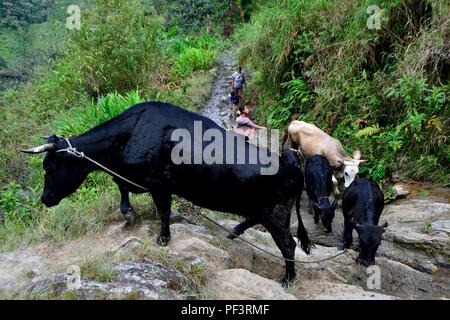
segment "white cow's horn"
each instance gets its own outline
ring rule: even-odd
[[[54,143],[48,143],[34,148],[28,149],[19,149],[18,151],[23,153],[32,154],[37,154],[45,152],[45,151],[54,150],[56,147]]]

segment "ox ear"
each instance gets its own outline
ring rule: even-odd
[[[361,158],[361,153],[359,149],[358,149],[354,151],[353,155],[353,159],[358,160]]]

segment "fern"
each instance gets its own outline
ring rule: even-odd
[[[371,136],[380,132],[381,131],[378,125],[379,124],[377,124],[373,126],[369,126],[365,128],[360,130],[355,134],[358,138],[366,136]]]

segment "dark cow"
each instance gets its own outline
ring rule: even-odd
[[[358,233],[360,244],[360,253],[357,262],[365,266],[371,265],[375,263],[375,255],[378,248],[381,243],[381,237],[388,225],[387,221],[382,226],[378,226],[380,216],[384,207],[384,196],[377,183],[365,178],[361,178],[353,181],[349,188],[344,192],[343,196],[342,205],[344,217],[344,229],[341,241],[338,247],[339,251],[345,248],[349,248],[352,243],[352,231],[354,227]]]
[[[325,233],[332,233],[332,222],[335,215],[336,201],[330,202],[329,198],[332,191],[332,180],[333,170],[325,157],[320,155],[313,155],[306,160],[305,169],[305,179],[306,189],[309,200],[309,206],[314,210],[314,220],[316,224],[319,222],[319,217],[323,224]]]
[[[249,154],[257,154],[261,150],[269,154],[269,150],[256,147],[222,128],[209,119],[170,104],[153,102],[139,104],[128,109],[118,116],[79,136],[70,139],[70,144],[85,155],[133,182],[145,187],[151,194],[161,220],[161,231],[157,239],[158,245],[165,246],[170,240],[169,218],[171,210],[172,195],[178,195],[197,205],[210,209],[244,216],[248,225],[261,224],[270,232],[285,259],[294,259],[295,242],[290,233],[290,214],[295,200],[298,204],[304,181],[298,156],[295,152],[288,150],[275,157],[279,160],[279,169],[275,175],[261,175],[261,169],[268,166],[258,159],[254,165],[247,161],[243,164],[236,164],[236,150],[241,150],[249,160]],[[68,140],[52,135],[43,146],[21,151],[28,153],[37,153],[48,151],[43,163],[45,171],[45,185],[41,200],[47,206],[55,206],[64,198],[76,192],[89,173],[102,168],[84,158],[79,158],[65,150],[69,147]],[[234,163],[228,164],[198,162],[186,163],[174,163],[172,152],[182,139],[174,141],[173,136],[177,129],[182,129],[191,135],[190,141],[194,146],[198,146],[198,124],[203,138],[207,129],[216,129],[224,139],[232,138],[236,142],[234,146],[223,144],[223,154],[234,154]],[[147,192],[118,178],[113,178],[118,184],[122,195],[121,208],[123,212],[128,213],[131,207],[128,200],[128,192],[137,193]],[[299,215],[298,235],[303,250],[308,254],[310,250],[310,242]],[[194,162],[199,152],[206,152],[210,143],[200,138],[200,149],[181,154]],[[286,261],[286,274],[282,282],[286,283],[295,277],[295,270],[293,261]]]

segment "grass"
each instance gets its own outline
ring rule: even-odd
[[[101,257],[96,257],[92,259],[87,259],[83,261],[80,265],[81,274],[83,278],[95,279],[100,282],[105,283],[109,282],[114,279],[115,273],[112,264],[110,260],[107,256],[105,257]]]
[[[432,222],[434,222],[430,219],[428,219],[425,223],[422,229],[422,233],[423,232],[427,234],[430,234],[432,229]]]

